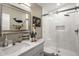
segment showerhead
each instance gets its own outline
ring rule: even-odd
[[[68,14],[64,14],[64,16],[71,16]]]
[[[44,14],[41,16],[46,16],[50,14]]]
[[[63,15],[65,16],[71,16],[68,14],[72,14],[78,12],[79,12],[78,10],[73,10],[75,11],[69,12],[66,14]]]

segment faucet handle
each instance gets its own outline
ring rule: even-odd
[[[13,42],[13,45],[15,45],[15,42]]]

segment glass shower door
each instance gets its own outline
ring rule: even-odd
[[[75,28],[74,30],[76,38],[75,41],[76,39],[76,52],[79,57],[79,8],[75,14],[75,20],[74,24]]]
[[[57,20],[58,20],[60,21],[57,21],[56,26],[56,44],[57,42],[56,47],[56,53],[59,55],[63,55],[61,56],[66,55],[76,55],[76,38],[74,30],[75,25],[74,27],[75,22],[74,24],[75,20],[75,13],[74,13],[69,16],[64,16],[65,13],[63,12],[64,13],[59,13],[57,16]],[[72,12],[71,10],[70,12]]]

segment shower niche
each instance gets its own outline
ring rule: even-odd
[[[58,25],[57,27],[56,25],[56,30],[65,30],[65,25]]]

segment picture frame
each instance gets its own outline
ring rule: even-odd
[[[33,16],[33,25],[34,23],[36,27],[41,27],[41,18],[40,18]]]

